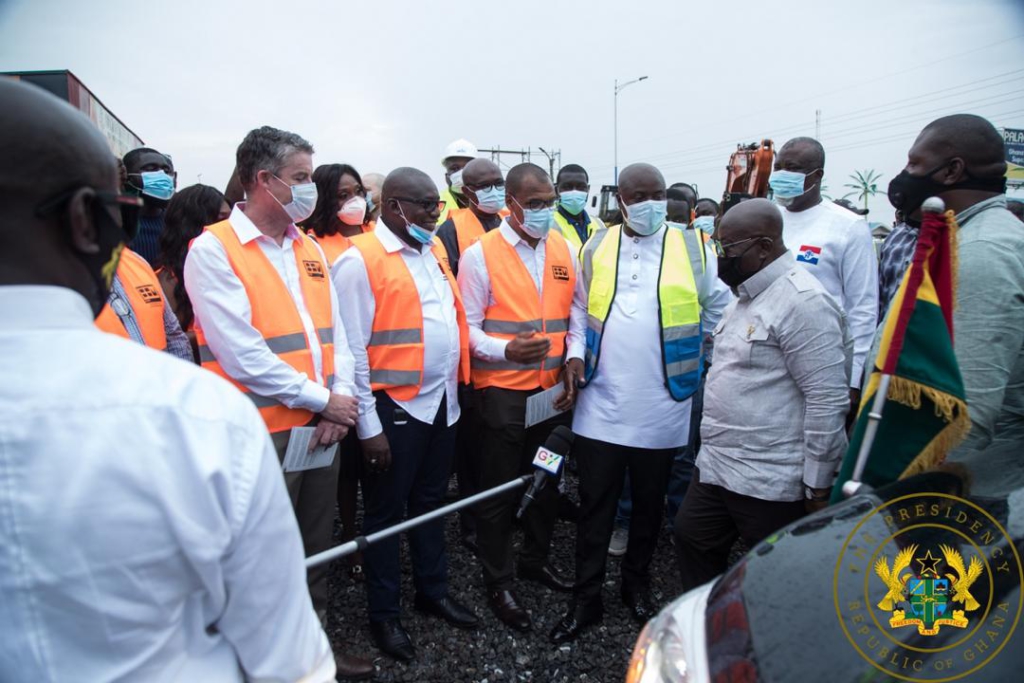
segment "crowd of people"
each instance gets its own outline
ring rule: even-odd
[[[448,592],[448,553],[441,519],[408,530],[416,610],[459,628],[534,628],[516,593],[517,580],[536,582],[568,596],[564,614],[547,637],[554,645],[572,641],[602,619],[607,557],[622,555],[621,599],[638,624],[657,614],[649,567],[668,515],[684,589],[700,586],[721,573],[738,538],[751,546],[784,525],[827,505],[879,326],[913,254],[923,200],[940,196],[960,223],[956,350],[968,395],[972,429],[951,459],[983,460],[986,447],[1024,431],[1024,225],[1008,210],[1002,138],[989,121],[973,115],[944,116],[923,128],[888,191],[899,221],[878,256],[864,218],[822,197],[826,152],[816,139],[799,137],[781,146],[770,181],[773,199],[749,199],[727,210],[643,162],[622,169],[616,192],[623,220],[607,225],[586,210],[591,181],[583,166],[567,164],[554,176],[528,162],[503,170],[462,139],[444,150],[444,192],[419,168],[364,175],[347,163],[314,164],[314,146],[298,134],[266,126],[248,132],[237,148],[235,174],[225,194],[204,184],[178,188],[171,154],[143,147],[115,160],[100,132],[82,114],[31,86],[0,79],[3,216],[0,220],[0,362],[6,382],[0,390],[0,603],[4,616],[0,668],[25,680],[361,680],[374,676],[373,662],[328,645],[327,565],[305,569],[303,558],[332,547],[336,514],[346,541],[443,506],[453,474],[464,497],[530,473],[533,455],[559,425],[572,429],[578,508],[553,485],[542,488],[521,519],[522,545],[514,551],[514,519],[521,491],[494,496],[459,513],[463,548],[478,558],[485,602],[499,623],[488,623]],[[416,658],[416,645],[403,626],[399,540],[391,536],[347,559],[350,576],[365,583],[370,633],[379,651],[403,662]],[[313,427],[310,448],[340,444],[328,467],[282,471],[294,428]],[[557,567],[549,560],[552,529],[561,517],[576,523],[575,567]],[[528,425],[527,400],[553,388],[555,417]]]

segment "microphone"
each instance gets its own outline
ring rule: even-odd
[[[567,426],[559,425],[551,432],[544,445],[539,447],[532,463],[535,469],[533,480],[523,497],[516,514],[516,519],[520,519],[528,506],[543,489],[549,478],[557,477],[561,469],[565,457],[570,451],[575,436]]]

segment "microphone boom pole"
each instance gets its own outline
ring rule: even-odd
[[[307,569],[350,555],[362,550],[371,544],[400,533],[419,525],[428,522],[486,499],[528,484],[533,480],[533,474],[527,474],[493,488],[486,490],[419,516],[404,521],[366,536],[360,536],[350,541],[306,558],[305,565]]]

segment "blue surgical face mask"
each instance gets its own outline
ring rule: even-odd
[[[769,185],[772,189],[774,201],[782,206],[789,206],[792,201],[805,193],[804,187],[807,174],[793,171],[774,170],[769,177]]]
[[[150,172],[140,172],[142,184],[141,190],[143,195],[149,196],[153,198],[165,201],[170,199],[173,195],[175,190],[173,177],[162,170]]]
[[[281,203],[272,193],[271,195],[282,207],[294,224],[298,223],[311,216],[317,204],[318,194],[316,185],[312,182],[290,185],[274,174],[274,178],[289,188],[292,198],[287,204]]]
[[[406,218],[400,204],[399,207],[399,213],[406,223],[406,231],[412,238],[421,244],[426,245],[432,244],[434,236],[433,231],[424,228],[416,224],[412,223]]]
[[[570,190],[561,193],[559,202],[562,208],[574,216],[578,215],[584,210],[588,196],[587,192],[576,190]]]
[[[368,192],[365,197],[367,212],[370,213],[374,212],[376,208],[376,205],[372,198],[372,194]]]
[[[713,233],[715,225],[715,220],[714,216],[699,216],[694,219],[692,224],[694,228],[700,230],[709,235]]]
[[[493,186],[476,191],[476,206],[483,212],[489,214],[496,214],[505,207],[505,188],[502,186]]]
[[[513,199],[519,205],[523,212],[523,217],[521,225],[522,230],[528,235],[536,239],[544,239],[550,231],[554,218],[554,207],[534,210],[524,208],[517,200]]]
[[[449,174],[449,179],[451,183],[450,189],[454,194],[462,195],[464,186],[463,177],[463,169],[458,170]]]
[[[664,223],[667,215],[667,200],[647,200],[630,205],[623,205],[627,223],[632,230],[643,237],[656,233]]]

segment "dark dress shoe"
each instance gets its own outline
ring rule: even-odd
[[[518,602],[514,594],[508,590],[494,590],[488,592],[488,604],[500,621],[518,631],[525,632],[531,629],[533,623],[528,613]]]
[[[415,651],[410,637],[398,618],[386,620],[370,622],[370,632],[377,647],[383,652],[391,657],[407,663],[415,659]]]
[[[562,619],[558,622],[549,635],[549,640],[555,644],[559,644],[575,640],[585,628],[599,622],[603,617],[603,607],[599,600],[583,605],[573,605]]]
[[[567,593],[572,592],[574,586],[573,581],[569,579],[559,572],[551,565],[547,564],[539,568],[526,566],[518,566],[518,578],[540,583],[553,590]]]
[[[624,603],[629,610],[631,616],[638,624],[643,625],[656,616],[657,610],[653,604],[651,594],[649,589],[628,590],[623,587],[622,594],[622,599]]]
[[[375,667],[371,661],[358,657],[342,654],[335,654],[335,660],[337,672],[337,677],[339,681],[361,681],[371,679],[375,673]]]
[[[455,627],[467,630],[477,628],[479,620],[474,613],[448,596],[435,600],[426,599],[417,594],[414,605],[417,610],[443,619]]]
[[[461,536],[460,541],[462,546],[474,555],[478,555],[479,549],[475,533],[469,533]]]

